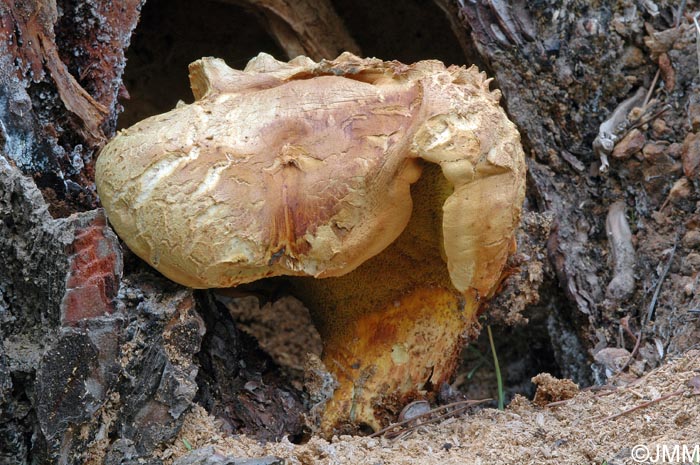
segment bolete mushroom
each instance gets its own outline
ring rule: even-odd
[[[439,61],[422,61],[411,65],[357,57],[346,52],[335,60],[316,63],[304,56],[283,63],[261,53],[242,71],[230,69],[222,60],[206,57],[189,65],[195,102],[149,118],[121,132],[103,148],[96,165],[96,187],[113,227],[130,249],[170,279],[193,288],[227,288],[274,276],[288,276],[295,293],[308,305],[324,342],[324,362],[340,383],[322,418],[322,429],[327,435],[350,425],[368,425],[376,430],[394,418],[401,406],[439,388],[451,376],[465,339],[478,330],[477,314],[482,303],[494,294],[503,275],[506,259],[515,248],[514,236],[524,196],[525,162],[517,130],[499,106],[500,92],[489,90],[489,80],[474,67],[446,67]]]

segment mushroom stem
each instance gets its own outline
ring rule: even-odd
[[[413,214],[406,229],[392,245],[347,275],[321,280],[310,278],[293,278],[294,291],[310,308],[312,316],[324,342],[324,363],[337,378],[339,385],[322,418],[321,433],[327,436],[369,426],[375,431],[395,420],[401,409],[410,401],[429,396],[452,376],[461,349],[470,330],[476,334],[478,302],[474,293],[463,295],[452,286],[444,259],[442,232],[442,205],[452,191],[437,165],[426,165],[420,180],[412,186]]]
[[[324,363],[339,381],[339,387],[327,405],[320,431],[327,436],[338,431],[338,425],[368,426],[377,431],[396,419],[401,409],[413,400],[427,398],[445,382],[449,382],[465,340],[462,336],[475,321],[476,301],[472,299],[463,300],[448,289],[437,287],[424,287],[416,289],[390,305],[351,321],[346,331],[324,342]]]

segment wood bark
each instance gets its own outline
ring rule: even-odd
[[[681,163],[699,156],[692,148],[682,152],[680,143],[693,139],[697,128],[697,71],[694,64],[695,33],[690,15],[694,2],[671,2],[663,8],[651,4],[637,8],[616,1],[560,5],[551,2],[539,7],[524,1],[494,2],[466,3],[459,8],[459,18],[504,96],[504,106],[519,127],[529,154],[529,208],[551,214],[555,221],[547,243],[548,261],[557,277],[551,298],[540,303],[559,307],[550,314],[553,343],[563,373],[583,383],[592,378],[604,383],[599,371],[588,369],[587,358],[607,347],[627,347],[639,366],[653,366],[670,350],[680,350],[697,337],[697,325],[691,322],[697,288],[692,282],[696,273],[694,242],[680,239],[695,233],[698,217],[698,177],[693,173],[684,178]],[[600,129],[622,103],[641,88],[651,97],[645,110],[622,111],[622,121],[616,127],[618,143],[607,172],[594,144]],[[631,234],[607,235],[605,221],[610,209],[622,210],[630,220]],[[635,336],[643,335],[642,357],[622,333],[626,318],[633,322]],[[606,293],[609,285],[619,273],[635,277],[622,294]],[[644,134],[641,146],[628,151],[624,136],[637,126]],[[622,240],[628,253],[616,263],[614,250]],[[670,279],[661,271],[670,263]],[[566,304],[552,297],[561,294]],[[672,252],[681,247],[681,258]]]
[[[115,131],[123,89],[121,79],[125,64],[125,53],[143,5],[141,0],[123,2],[35,0],[0,4],[0,258],[0,463],[134,463],[144,456],[149,463],[162,463],[153,456],[156,449],[175,437],[196,395],[215,410],[205,388],[208,379],[196,380],[201,365],[227,366],[225,381],[239,386],[226,408],[239,431],[247,430],[271,439],[300,432],[300,397],[274,369],[275,365],[258,350],[255,342],[240,335],[230,324],[224,338],[233,347],[221,353],[219,339],[205,336],[205,322],[198,313],[206,313],[211,326],[231,323],[227,311],[218,316],[217,303],[146,272],[121,245],[107,223],[94,192],[93,165],[98,150]],[[239,390],[247,381],[264,377],[268,386],[254,395]],[[210,368],[211,376],[223,377],[224,370]],[[214,362],[196,359],[213,352]],[[230,370],[241,362],[246,369]]]

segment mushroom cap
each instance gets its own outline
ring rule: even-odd
[[[524,163],[517,132],[498,106],[499,93],[488,91],[488,80],[474,68],[445,67],[441,62],[425,61],[411,65],[357,57],[346,53],[332,61],[314,62],[303,56],[284,64],[263,53],[251,61],[244,71],[232,70],[220,59],[204,58],[189,66],[195,102],[147,119],[118,134],[102,149],[96,165],[96,187],[113,227],[131,250],[172,280],[193,288],[230,287],[267,277],[285,275],[329,277],[345,275],[386,248],[405,228],[413,211],[409,186],[419,178],[423,159],[438,164],[461,197],[450,196],[444,206],[445,254],[453,283],[460,292],[475,287],[482,296],[491,292],[511,247],[524,192]],[[475,195],[467,186],[493,175],[498,189],[483,189],[483,195],[497,195],[506,211],[496,222],[484,218],[485,231],[480,231],[473,214],[479,208],[462,209]]]

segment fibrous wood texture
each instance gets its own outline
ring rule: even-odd
[[[34,174],[47,195],[74,205],[93,206],[94,198],[90,186],[92,159],[95,148],[104,142],[114,129],[118,110],[117,97],[121,83],[120,78],[124,65],[124,51],[137,20],[142,1],[128,1],[116,6],[108,2],[66,3],[61,5],[61,17],[55,0],[37,0],[24,2],[3,2],[0,6],[0,61],[0,81],[6,91],[1,109],[2,133],[6,154],[25,172]],[[52,210],[65,212],[70,209],[55,203]],[[63,131],[72,131],[74,135],[64,138]]]
[[[343,52],[359,53],[359,48],[334,10],[329,0],[305,0],[290,2],[283,0],[223,0],[228,2],[243,5],[255,11],[262,16],[268,30],[286,52],[289,58],[304,55],[316,60],[333,58]]]

